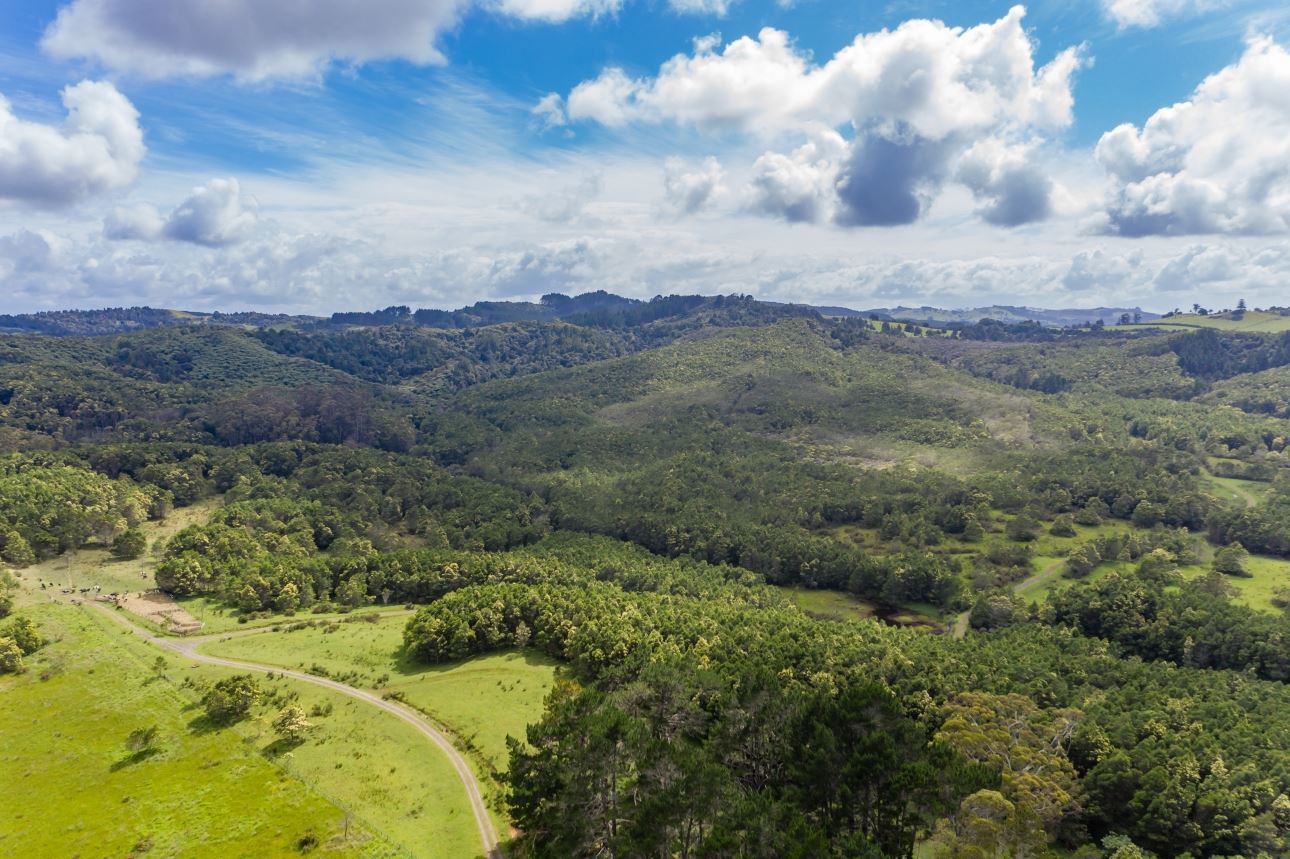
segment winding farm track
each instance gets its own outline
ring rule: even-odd
[[[445,735],[432,726],[417,712],[397,702],[384,699],[370,692],[330,679],[276,666],[212,656],[198,652],[197,647],[204,642],[267,631],[262,629],[204,636],[191,639],[172,639],[155,635],[137,626],[118,613],[99,603],[88,602],[82,604],[99,611],[150,644],[197,662],[244,671],[280,675],[326,688],[347,695],[393,715],[413,727],[437,747],[448,757],[465,789],[474,815],[484,856],[496,859],[502,856],[497,832],[482,796],[479,783],[467,762]]]
[[[1064,560],[1059,560],[1049,565],[1042,570],[1015,584],[1012,589],[1014,593],[1020,595],[1025,591],[1056,576],[1065,564]],[[953,638],[960,639],[964,638],[969,628],[970,609],[959,614],[952,628]]]

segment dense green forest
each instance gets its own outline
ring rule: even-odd
[[[516,647],[536,649],[568,666],[540,721],[512,742],[506,812],[521,834],[511,850],[536,857],[1273,857],[1290,855],[1290,392],[1290,335],[987,323],[910,330],[739,297],[674,296],[643,302],[598,293],[444,312],[394,308],[322,319],[229,315],[192,325],[139,313],[53,316],[0,337],[0,558],[16,571],[85,546],[110,547],[121,558],[152,551],[157,587],[178,598],[224,605],[243,620],[402,603],[417,607],[403,634],[408,658],[431,665]],[[40,638],[19,613],[0,623],[0,670],[16,670]],[[138,526],[201,502],[214,511],[148,549]],[[822,616],[799,598],[830,590],[875,616],[861,621]]]

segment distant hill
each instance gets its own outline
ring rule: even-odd
[[[94,336],[125,333],[153,328],[202,325],[238,327],[264,327],[315,322],[315,317],[249,312],[219,313],[204,313],[155,308],[141,307],[48,311],[26,314],[0,314],[0,332],[41,334],[53,336]]]
[[[1145,311],[1138,307],[1108,307],[1049,309],[1020,306],[992,305],[978,308],[953,310],[924,306],[916,308],[900,306],[837,314],[830,313],[834,308],[816,308],[824,315],[855,315],[876,316],[881,319],[918,322],[933,325],[970,324],[989,319],[1011,324],[1026,322],[1037,322],[1046,326],[1059,327],[1095,323],[1100,320],[1107,325],[1113,325],[1126,313],[1144,322],[1160,319],[1162,315]]]
[[[151,328],[198,325],[255,328],[288,328],[315,331],[391,326],[464,329],[509,323],[563,321],[596,327],[631,327],[688,314],[714,304],[721,296],[683,295],[659,296],[649,300],[628,298],[600,290],[572,296],[556,293],[544,294],[539,301],[481,301],[455,310],[415,309],[400,304],[377,310],[333,313],[330,317],[249,312],[207,313],[146,307],[48,311],[28,314],[0,315],[0,331],[35,333],[57,336],[119,334]],[[1140,322],[1156,322],[1162,316],[1136,308],[1102,307],[1083,309],[1049,309],[1002,305],[954,310],[932,307],[897,307],[860,310],[841,306],[761,301],[740,295],[740,300],[757,306],[776,317],[797,315],[842,318],[871,317],[940,326],[972,324],[986,319],[1009,324],[1032,322],[1055,328],[1101,321],[1112,326],[1126,313]],[[1174,317],[1170,324],[1223,326],[1216,322],[1193,321],[1220,319],[1216,315],[1208,317]],[[1233,330],[1252,330],[1244,325]]]

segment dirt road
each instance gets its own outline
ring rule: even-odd
[[[1049,565],[1039,572],[1015,584],[1012,589],[1014,593],[1020,595],[1025,591],[1056,576],[1063,568],[1065,561],[1061,560]],[[958,615],[952,628],[952,634],[955,639],[962,639],[969,629],[970,609]]]
[[[331,689],[374,706],[400,719],[413,727],[440,749],[450,760],[467,793],[476,822],[484,854],[495,859],[501,855],[497,833],[482,796],[479,784],[465,759],[445,736],[413,710],[397,702],[383,699],[373,693],[326,678],[275,666],[216,657],[200,653],[196,649],[202,642],[228,637],[229,633],[192,639],[174,639],[157,636],[135,625],[116,611],[98,603],[84,603],[94,610],[101,612],[150,644],[170,651],[193,661],[244,671],[276,674]],[[241,634],[250,634],[253,630],[245,630]]]

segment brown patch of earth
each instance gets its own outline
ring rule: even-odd
[[[181,634],[189,634],[200,630],[205,625],[194,617],[171,597],[159,591],[146,591],[118,595],[115,599],[115,604],[169,631]],[[105,598],[105,601],[113,602],[112,598]]]

